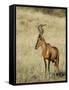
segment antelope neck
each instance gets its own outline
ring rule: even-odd
[[[45,40],[44,40],[41,46],[42,50],[46,50],[46,45],[47,47]]]

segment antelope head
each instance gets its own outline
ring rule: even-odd
[[[42,36],[44,32],[43,26],[47,25],[46,24],[42,25],[44,24],[40,24],[38,27],[39,34],[37,40],[35,47],[35,49],[38,49],[42,44],[42,42],[44,38]]]

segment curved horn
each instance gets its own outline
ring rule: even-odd
[[[47,24],[41,24],[38,26],[38,30],[41,35],[45,32],[44,31],[42,27],[46,25]]]

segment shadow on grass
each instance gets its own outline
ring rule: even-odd
[[[63,77],[67,74],[66,73],[62,71],[59,71],[59,73],[56,73],[56,76]]]

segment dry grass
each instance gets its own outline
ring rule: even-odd
[[[61,18],[56,16],[45,14],[44,14],[40,12],[34,12],[33,9],[23,8],[25,9],[21,8],[18,8],[17,6],[16,11],[16,83],[25,83],[38,82],[55,81],[64,81],[66,78],[65,74],[63,77],[59,77],[59,76],[54,77],[54,66],[52,62],[51,65],[51,75],[49,79],[48,76],[48,72],[47,74],[47,78],[44,77],[44,64],[43,59],[41,55],[41,48],[40,48],[37,50],[35,50],[35,46],[37,39],[39,32],[38,34],[37,26],[40,24],[47,24],[47,26],[43,29],[45,30],[44,33],[44,37],[46,41],[47,42],[54,46],[56,46],[59,50],[60,55],[60,59],[59,63],[60,71],[65,72],[66,70],[66,60],[65,56],[66,50],[65,52],[66,47],[65,40],[65,26],[66,28],[65,23],[66,23],[65,21],[65,17],[61,17]]]

